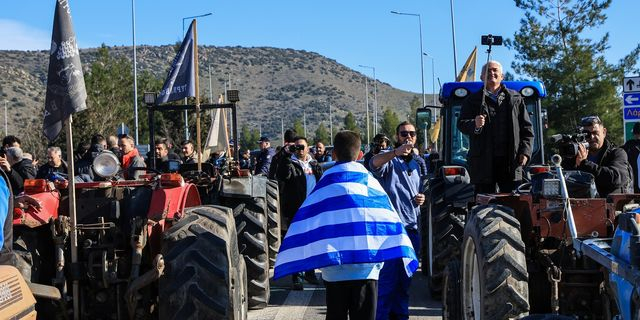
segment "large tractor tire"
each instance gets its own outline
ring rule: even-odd
[[[431,186],[431,190],[429,194],[429,202],[426,207],[426,217],[423,218],[428,227],[427,232],[423,232],[423,240],[426,245],[422,251],[422,259],[423,271],[427,277],[431,296],[436,298],[441,296],[443,289],[443,281],[445,273],[445,268],[450,260],[459,257],[459,251],[462,243],[462,239],[464,228],[464,223],[460,217],[460,213],[452,206],[445,203],[444,198],[444,181],[435,179],[435,183]]]
[[[443,319],[448,320],[462,320],[462,307],[461,284],[461,280],[460,261],[457,259],[450,260],[445,269],[445,273],[443,283],[442,306],[443,304],[442,315]]]
[[[162,253],[164,257],[165,268],[159,282],[159,314],[161,319],[224,319],[243,320],[247,318],[246,280],[244,264],[238,249],[235,221],[229,208],[217,206],[201,206],[187,209],[183,218],[171,227],[163,236]]]
[[[527,315],[529,311],[528,290],[528,275],[525,254],[525,245],[521,238],[519,221],[514,217],[510,208],[499,205],[482,205],[474,208],[465,227],[462,254],[462,297],[463,315],[465,319],[496,319],[519,318]]]
[[[234,213],[238,235],[238,243],[246,264],[248,277],[248,287],[249,309],[259,309],[267,307],[270,295],[269,276],[269,251],[267,217],[265,198],[230,198],[225,200],[224,204],[234,208]]]
[[[269,259],[269,266],[272,267],[275,265],[276,257],[280,247],[281,241],[281,231],[280,227],[281,223],[280,216],[279,193],[277,180],[268,180],[267,185],[267,209],[268,231]]]

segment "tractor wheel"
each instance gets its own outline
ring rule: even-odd
[[[248,279],[248,286],[249,308],[254,309],[266,308],[270,297],[269,274],[269,245],[267,236],[268,232],[265,201],[263,198],[231,198],[224,201],[224,203],[234,208],[234,213],[238,235],[238,243],[246,264]]]
[[[163,236],[162,253],[164,257],[165,268],[159,282],[159,314],[161,319],[222,319],[245,320],[247,313],[246,284],[243,279],[243,262],[238,251],[237,239],[234,220],[230,209],[218,206],[201,206],[187,209],[183,218],[173,225]]]
[[[529,311],[528,290],[528,275],[525,254],[525,246],[521,238],[519,221],[513,217],[512,209],[499,205],[482,205],[474,208],[467,221],[464,231],[462,258],[462,297],[463,315],[465,319],[495,319],[518,318],[527,315]]]
[[[427,237],[426,245],[423,251],[423,271],[426,271],[426,275],[428,279],[429,287],[432,297],[439,297],[443,290],[443,281],[445,268],[450,259],[458,257],[461,245],[464,228],[464,223],[459,217],[459,215],[451,205],[446,205],[443,198],[444,192],[444,183],[440,181],[435,183],[434,187],[431,192],[427,211],[427,215],[425,219],[428,224],[428,232],[423,233],[423,237]]]
[[[279,196],[278,183],[274,180],[267,180],[267,207],[268,233],[269,255],[269,266],[272,267],[275,265],[276,258],[281,242],[281,231],[280,226],[281,224],[280,215]]]
[[[462,320],[462,308],[461,285],[460,262],[458,259],[452,259],[448,263],[444,273],[443,285],[444,291],[442,297],[443,312],[442,315],[444,320]]]

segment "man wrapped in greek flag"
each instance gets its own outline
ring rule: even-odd
[[[325,172],[296,214],[283,241],[276,261],[274,275],[275,279],[301,271],[320,268],[327,286],[327,318],[331,319],[339,313],[348,312],[354,317],[352,308],[359,308],[355,315],[360,315],[357,319],[374,318],[375,314],[377,294],[377,279],[383,262],[392,259],[402,258],[406,273],[410,277],[419,265],[410,240],[399,217],[382,187],[363,165],[354,161],[360,149],[360,138],[358,134],[350,131],[343,131],[335,135],[333,157],[338,160],[332,168]],[[368,286],[370,292],[363,297],[357,286]],[[355,300],[364,299],[358,306],[347,305]],[[353,291],[350,295],[349,288]]]

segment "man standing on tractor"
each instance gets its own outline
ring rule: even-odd
[[[256,163],[254,174],[257,175],[259,174],[268,175],[271,163],[273,158],[275,154],[275,150],[270,146],[270,140],[267,136],[262,136],[258,142],[261,150]]]
[[[607,130],[598,116],[588,116],[581,119],[581,125],[583,128],[583,132],[587,134],[587,140],[589,144],[588,150],[580,143],[575,162],[575,169],[590,173],[594,176],[595,180],[596,188],[600,197],[606,197],[611,193],[631,193],[633,189],[631,178],[631,167],[627,159],[627,155],[623,149],[617,147],[605,137]]]
[[[386,152],[382,151],[370,159],[370,167],[374,176],[378,178],[383,188],[387,193],[395,210],[398,214],[410,239],[415,252],[420,252],[420,237],[418,227],[418,219],[420,212],[420,206],[426,201],[422,189],[422,181],[420,165],[413,151],[416,140],[416,126],[405,120],[396,127],[396,143],[395,148]],[[402,258],[385,261],[379,277],[378,288],[377,319],[381,320],[388,319],[408,319],[409,313],[409,290],[411,283],[411,279],[404,270]]]
[[[523,172],[522,168],[531,157],[534,134],[531,121],[522,97],[518,92],[507,88],[502,84],[503,77],[503,70],[501,64],[496,61],[489,61],[482,69],[481,78],[484,82],[484,90],[470,95],[463,104],[458,122],[458,127],[461,132],[469,136],[470,145],[467,157],[469,173],[476,193],[496,193],[496,183],[500,192],[511,192],[520,184]]]

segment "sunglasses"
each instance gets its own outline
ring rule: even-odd
[[[400,131],[400,136],[403,137],[409,137],[407,136],[415,137],[416,135],[416,131]]]
[[[581,118],[581,125],[584,126],[591,126],[597,124],[602,124],[602,123],[601,119],[597,116],[588,116]]]

